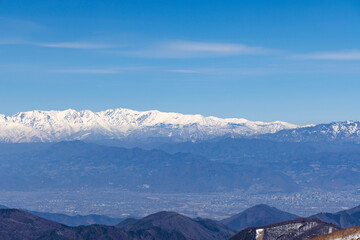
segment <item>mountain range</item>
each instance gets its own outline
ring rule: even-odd
[[[263,204],[259,204],[229,218],[219,221],[202,218],[191,218],[175,212],[161,211],[139,219],[130,218],[122,220],[111,219],[113,226],[99,224],[106,216],[99,218],[93,218],[94,222],[84,222],[83,226],[75,225],[71,227],[67,224],[61,224],[54,220],[54,214],[27,211],[15,209],[10,209],[5,206],[0,205],[0,233],[1,239],[31,239],[55,240],[86,239],[99,239],[146,240],[150,239],[159,240],[173,239],[178,240],[218,240],[247,240],[260,239],[264,240],[283,239],[301,240],[318,237],[314,239],[352,239],[351,237],[360,236],[359,227],[348,228],[348,226],[359,226],[360,221],[359,206],[351,209],[332,214],[328,213],[325,214],[328,219],[324,218],[324,213],[317,214],[308,218],[302,218],[297,216]],[[79,216],[71,216],[63,215],[72,221],[79,221]],[[337,230],[347,228],[342,231]]]
[[[222,138],[214,140],[161,145],[160,150],[152,149],[129,148],[106,146],[78,141],[53,143],[17,151],[13,150],[0,155],[0,189],[7,190],[75,189],[88,188],[118,188],[127,189],[132,191],[172,193],[197,192],[226,192],[238,189],[246,190],[249,194],[283,192],[288,193],[311,188],[318,188],[331,191],[349,189],[360,186],[360,145],[353,143],[329,143],[325,144],[321,142],[302,143],[294,142],[278,142],[261,139],[244,139]],[[11,148],[9,144],[5,144],[4,148]]]
[[[87,110],[79,112],[71,109],[63,111],[37,111],[21,112],[12,116],[0,115],[0,142],[53,142],[75,140],[129,139],[164,138],[169,138],[176,141],[201,140],[225,135],[236,136],[244,136],[258,134],[272,133],[284,129],[296,128],[296,125],[278,121],[269,123],[263,122],[254,122],[244,119],[229,118],[225,119],[214,117],[205,117],[201,115],[187,115],[176,113],[165,113],[154,110],[141,112],[122,108],[110,110],[98,112],[94,112]]]
[[[251,138],[219,138],[210,140],[198,142],[170,143],[161,145],[157,148],[170,153],[189,153],[205,157],[211,161],[265,168],[280,172],[290,177],[301,187],[319,188],[329,190],[343,190],[347,188],[353,188],[360,185],[360,144],[352,142],[284,142],[267,139]]]
[[[93,225],[91,224],[111,225],[109,226],[115,225],[124,220],[123,218],[114,218],[103,215],[94,214],[84,215],[78,215],[72,216],[64,214],[56,213],[41,212],[35,211],[26,211],[34,215],[53,221],[70,226]]]
[[[119,223],[125,219],[119,218],[115,218],[109,217],[105,215],[89,214],[91,215],[77,215],[73,216],[59,213],[53,213],[23,210],[29,213],[46,219],[49,220],[70,226],[90,225],[94,224],[111,225],[115,225]],[[7,206],[1,205],[0,204],[0,209],[9,209]]]
[[[0,189],[7,190],[74,189],[89,188],[93,189],[113,187],[127,189],[134,191],[159,192],[197,192],[230,191],[237,189],[242,189],[250,191],[273,192],[281,191],[286,192],[297,191],[297,186],[292,179],[284,174],[265,168],[246,165],[232,164],[210,161],[204,157],[187,153],[180,153],[170,154],[160,150],[145,150],[138,148],[129,149],[116,147],[111,147],[77,141],[56,143],[42,150],[0,155]]]
[[[75,240],[90,240],[113,239],[128,239],[126,233],[113,226],[100,225],[96,225],[73,227],[69,227],[31,214],[22,210],[14,209],[0,209],[0,235],[2,240]]]
[[[271,122],[251,121],[241,118],[230,118],[206,117],[198,114],[194,115],[161,112],[156,110],[148,111],[137,111],[121,108],[95,112],[88,110],[78,111],[70,109],[62,111],[31,111],[18,113],[12,116],[0,115],[0,143],[9,143],[53,142],[79,140],[94,141],[106,141],[113,140],[129,142],[153,142],[157,141],[174,142],[199,141],[222,137],[252,137],[287,142],[318,142],[323,141],[360,142],[360,121],[346,121],[302,126],[280,121]]]
[[[170,240],[223,240],[227,239],[232,240],[271,240],[275,239],[284,240],[305,240],[313,237],[322,236],[315,239],[353,239],[349,237],[359,236],[359,228],[352,228],[341,231],[337,231],[342,228],[332,224],[324,222],[318,219],[304,218],[299,218],[277,222],[278,217],[274,216],[272,220],[268,218],[270,215],[264,216],[267,220],[261,222],[271,221],[271,224],[256,226],[249,226],[239,232],[229,228],[220,222],[209,219],[199,218],[191,218],[175,212],[168,212],[164,211],[152,214],[140,219],[126,219],[115,226],[99,225],[98,224],[83,226],[71,227],[37,216],[25,211],[16,209],[0,209],[0,233],[1,239],[8,240],[76,240],[93,240],[97,239],[118,240]],[[263,205],[257,205],[245,212],[256,215],[248,217],[254,218],[261,217],[264,211],[274,212],[279,216],[279,210]],[[281,212],[280,216],[284,216],[285,212]],[[338,238],[342,236],[346,238]]]
[[[273,134],[265,134],[262,138],[286,142],[353,142],[360,143],[360,121],[344,121],[340,122],[334,122],[327,124],[321,124],[286,130],[282,130],[277,132]]]
[[[141,219],[134,222],[128,221],[124,224],[118,226],[94,225],[71,227],[39,217],[22,210],[14,209],[0,209],[0,236],[2,240],[97,240],[146,240],[150,239],[159,240],[206,240],[204,239],[224,240],[236,233],[219,222],[208,219],[193,219],[176,213],[168,212],[160,212]]]

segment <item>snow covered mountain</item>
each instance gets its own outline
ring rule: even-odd
[[[136,139],[159,138],[165,137],[175,141],[194,141],[227,135],[234,136],[247,136],[259,134],[274,133],[280,130],[297,128],[298,126],[288,123],[279,121],[267,123],[268,122],[255,122],[244,119],[239,119],[233,118],[223,119],[215,117],[205,117],[201,115],[187,115],[176,113],[167,113],[156,111],[144,111],[140,112],[122,108],[97,112],[93,112],[88,110],[82,111],[76,111],[71,109],[63,111],[37,111],[21,112],[12,116],[0,115],[0,142],[54,142],[72,140],[94,140],[117,139]]]
[[[341,122],[334,122],[327,124],[320,124],[311,126],[301,127],[295,129],[291,129],[283,130],[279,131],[274,134],[269,134],[263,137],[273,140],[287,142],[336,142],[353,142],[360,143],[360,121],[343,121]]]

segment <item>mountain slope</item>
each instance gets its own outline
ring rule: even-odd
[[[98,215],[94,214],[88,215],[80,215],[72,216],[64,214],[56,213],[39,212],[33,211],[28,211],[28,212],[37,216],[69,226],[91,225],[94,224],[111,225],[115,225],[121,222],[124,219],[118,218],[113,218],[103,215]]]
[[[327,124],[321,124],[293,129],[287,130],[281,130],[274,134],[269,134],[259,137],[273,140],[287,142],[349,142],[353,142],[360,143],[360,121],[344,121],[342,122],[334,122]]]
[[[151,239],[162,240],[202,240],[206,239],[219,240],[223,240],[234,234],[234,231],[229,229],[225,226],[218,222],[206,219],[192,219],[176,213],[162,212],[154,214],[132,223],[128,221],[126,226],[121,229],[117,227],[102,225],[97,225],[70,227],[38,217],[22,210],[12,209],[0,209],[0,235],[2,240],[75,240],[147,240]]]
[[[353,227],[342,230],[339,230],[329,234],[322,235],[309,239],[310,240],[356,240],[360,239],[360,226],[358,227]]]
[[[117,226],[131,235],[133,239],[155,239],[159,240],[176,239],[181,240],[179,239],[197,240],[206,239],[219,240],[226,239],[234,234],[235,232],[219,222],[208,219],[202,219],[200,218],[192,219],[174,212],[160,212],[148,216],[142,219],[135,221],[128,221],[128,224],[121,223]]]
[[[266,192],[283,191],[297,191],[297,184],[285,175],[266,168],[212,162],[203,157],[190,154],[170,154],[157,150],[143,150],[138,148],[130,149],[103,146],[76,141],[74,142],[60,142],[45,150],[34,152],[29,152],[3,156],[0,165],[0,183],[0,189],[22,190],[27,189],[70,189],[86,188],[90,185],[92,189],[97,188],[111,187],[124,188],[134,191],[173,192],[196,192],[225,191],[237,189]]]
[[[334,224],[342,228],[347,228],[351,227],[358,226],[360,225],[360,206],[358,206],[351,209],[340,211],[336,213],[319,213],[310,217],[311,218],[316,218],[322,221]]]
[[[299,217],[293,214],[288,213],[280,210],[273,207],[268,206],[264,204],[260,204],[247,209],[242,212],[224,220],[220,221],[232,229],[241,230],[248,227],[256,227],[270,224],[289,220],[294,219]]]
[[[57,228],[61,228],[62,226],[61,224],[44,219],[31,214],[21,210],[13,209],[0,209],[0,235],[2,240],[35,239],[39,238],[44,232],[50,231]]]
[[[36,111],[22,112],[12,116],[0,115],[0,142],[53,142],[75,140],[82,140],[121,139],[128,138],[137,139],[156,138],[163,137],[179,141],[206,139],[219,136],[228,135],[240,136],[258,134],[273,133],[280,130],[298,127],[295,125],[279,121],[270,123],[262,122],[254,122],[243,119],[222,119],[215,117],[205,117],[201,115],[187,115],[176,113],[165,113],[157,111],[145,111],[141,112],[120,108],[119,109],[109,110],[98,112],[94,112],[86,110],[78,112],[71,109],[63,111]]]
[[[303,240],[325,234],[334,232],[340,229],[336,226],[331,224],[325,223],[317,219],[298,218],[293,220],[272,224],[260,227],[250,227],[243,230],[238,233],[230,238],[229,240],[271,240],[277,239],[278,240]]]
[[[0,232],[1,240],[68,240],[99,240],[103,239],[112,240],[124,239],[125,240],[130,239],[126,233],[115,227],[100,225],[83,226],[75,227],[70,227],[36,216],[24,211],[15,209],[0,209]]]

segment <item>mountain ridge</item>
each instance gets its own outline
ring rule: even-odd
[[[271,140],[275,140],[283,142],[353,142],[360,143],[360,121],[339,121],[337,122],[325,123],[314,125],[301,127],[287,130],[285,129],[272,134],[266,134],[259,137]]]
[[[299,216],[292,214],[264,204],[260,204],[252,207],[248,208],[241,212],[228,218],[222,220],[221,222],[230,228],[240,231],[248,227],[257,227],[279,222],[290,220],[297,218],[299,218]]]
[[[334,213],[330,213],[324,212],[313,215],[308,218],[316,218],[322,221],[334,224],[340,227],[345,229],[346,228],[359,226],[360,224],[360,206],[356,206],[356,207],[350,209],[344,210]]]
[[[199,239],[207,239],[220,240],[229,238],[237,232],[229,228],[220,222],[214,220],[199,218],[191,218],[175,212],[162,211],[147,216],[141,219],[137,220],[130,219],[127,223],[121,223],[117,226],[122,230],[133,234],[134,239],[141,239],[146,236],[150,239],[186,239],[192,240]],[[152,235],[152,238],[148,237]],[[165,236],[167,237],[160,237]]]
[[[138,111],[122,108],[118,108],[98,112],[94,112],[89,110],[78,111],[71,109],[60,111],[41,111],[37,110],[24,112],[20,112],[12,116],[6,116],[0,113],[0,142],[50,142],[92,139],[90,140],[109,139],[140,138],[142,139],[152,137],[165,137],[173,139],[177,141],[196,140],[206,139],[225,135],[238,136],[247,136],[257,134],[273,133],[283,129],[291,129],[299,126],[281,121],[269,122],[251,121],[241,118],[226,118],[224,119],[211,116],[207,117],[198,114],[194,115],[176,113],[172,112],[161,112],[156,110],[146,111]]]

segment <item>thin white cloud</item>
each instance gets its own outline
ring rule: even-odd
[[[47,28],[45,26],[38,23],[27,20],[22,19],[18,19],[1,16],[0,17],[0,26],[6,27],[18,30],[24,30],[28,31],[29,30],[42,30]]]
[[[52,70],[49,72],[60,73],[66,73],[83,74],[114,74],[121,73],[122,71],[118,69],[62,69],[58,70]]]
[[[82,74],[118,74],[126,72],[150,71],[154,68],[150,67],[136,66],[132,67],[130,66],[128,67],[106,67],[100,68],[102,67],[97,67],[91,68],[93,67],[78,68],[74,68],[56,69],[48,71],[46,72],[59,73]]]
[[[197,73],[199,72],[195,70],[185,69],[168,69],[170,70],[166,70],[166,72],[170,72],[181,73]]]
[[[334,60],[343,61],[360,60],[360,50],[351,50],[332,52],[319,52],[315,53],[303,54],[293,55],[292,57],[293,59],[306,60]]]
[[[201,42],[179,41],[174,41],[172,42],[167,42],[153,45],[146,48],[130,51],[121,51],[116,53],[118,53],[137,57],[154,58],[178,58],[201,57],[218,57],[225,56],[248,55],[254,55],[274,53],[278,51],[274,50],[260,47],[249,46],[241,44],[217,43]]]
[[[236,75],[240,76],[249,75],[263,75],[282,74],[287,73],[287,70],[279,68],[267,67],[263,67],[261,68],[248,68],[244,69],[238,68],[209,68],[187,69],[174,69],[164,70],[167,72],[183,74],[191,74],[214,75]]]
[[[169,43],[164,46],[165,48],[174,50],[178,51],[189,52],[209,53],[230,54],[262,54],[269,51],[259,47],[252,47],[240,44],[215,43],[197,42],[192,42],[181,41]]]
[[[96,49],[109,48],[113,48],[116,46],[110,45],[102,44],[83,42],[57,42],[53,43],[42,43],[38,44],[39,46],[53,48],[64,48],[83,49]]]
[[[86,42],[51,42],[45,43],[33,42],[17,39],[0,39],[0,45],[26,45],[43,47],[50,48],[60,48],[81,49],[97,49],[114,48],[119,47],[121,46],[117,46],[108,44],[102,44]]]

